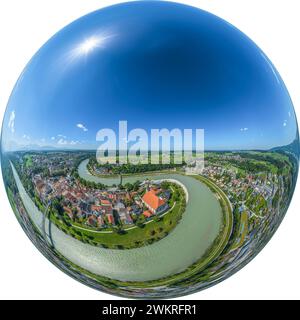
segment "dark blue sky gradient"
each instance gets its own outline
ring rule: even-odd
[[[55,35],[34,57],[28,65],[19,80],[11,97],[6,114],[3,129],[4,146],[12,149],[27,145],[34,145],[73,148],[89,148],[97,146],[95,139],[98,130],[104,128],[117,129],[119,120],[128,120],[129,129],[142,128],[148,130],[155,128],[201,128],[205,129],[205,149],[266,149],[291,143],[297,136],[297,126],[293,108],[287,91],[279,75],[262,51],[250,40],[233,26],[210,14],[194,8],[173,3],[154,1],[143,1],[112,6],[79,19]],[[96,43],[86,53],[81,46],[91,39]],[[83,124],[88,130],[79,129],[76,124]],[[12,129],[11,121],[12,112],[15,116]]]

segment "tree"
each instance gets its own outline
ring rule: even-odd
[[[169,188],[170,184],[169,182],[165,181],[164,180],[161,184],[162,189],[166,189],[165,190]]]
[[[54,200],[53,198],[52,205],[53,207],[57,212],[60,216],[63,216],[64,210],[62,205],[61,204],[61,200],[63,199],[56,198]]]
[[[134,189],[134,185],[130,183],[126,183],[124,186],[126,190],[130,192],[131,191]]]
[[[153,236],[157,233],[156,232],[154,229],[150,231],[150,235]]]
[[[145,221],[145,217],[142,215],[140,215],[136,221],[136,225],[141,228],[145,227],[144,226]]]

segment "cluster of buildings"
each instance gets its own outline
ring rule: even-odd
[[[282,176],[278,176],[277,174],[270,172],[258,173],[256,174],[252,173],[238,174],[236,168],[207,162],[202,174],[212,180],[225,192],[232,203],[239,206],[239,211],[242,212],[247,211],[250,217],[252,215],[261,215],[273,209],[273,198],[278,193],[283,194],[283,185]],[[230,156],[226,154],[226,160],[230,161],[234,156],[234,160],[245,161],[237,155]]]
[[[67,172],[69,168],[74,167],[75,161],[83,155],[80,152],[72,154],[71,153],[67,154],[64,152],[56,152],[51,154],[45,153],[36,153],[30,154],[31,163],[31,167],[27,169],[29,172],[37,168],[43,168],[49,172],[47,173],[51,176],[61,175],[63,172]],[[20,161],[21,164],[26,165],[24,160],[21,156]]]
[[[143,216],[145,220],[150,220],[153,216],[162,214],[167,211],[169,207],[168,202],[171,196],[170,190],[163,190],[158,182],[155,184],[148,181],[141,183],[137,191],[132,191],[122,190],[118,188],[110,188],[106,190],[100,190],[88,187],[82,184],[69,173],[63,175],[53,176],[49,174],[37,173],[32,172],[31,177],[34,188],[41,201],[46,204],[55,199],[59,199],[63,211],[72,221],[76,221],[96,228],[105,228],[118,225],[128,226],[133,224],[139,216]],[[58,170],[57,165],[54,170]],[[53,162],[52,165],[47,167],[53,167]],[[49,162],[49,159],[44,160]]]

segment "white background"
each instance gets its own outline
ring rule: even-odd
[[[0,2],[0,118],[2,118],[10,93],[19,75],[27,62],[43,43],[64,26],[83,15],[102,7],[124,1],[92,0],[10,0]],[[300,0],[209,0],[181,1],[177,2],[193,5],[216,14],[233,24],[255,41],[273,62],[287,85],[297,113],[300,118],[300,92],[299,88],[300,58],[300,43],[299,39],[300,21]],[[91,289],[70,278],[45,259],[32,244],[20,227],[9,205],[1,178],[0,190],[0,299],[120,299]],[[253,261],[236,274],[225,281],[209,289],[186,297],[190,299],[300,299],[300,280],[299,269],[300,265],[299,246],[300,218],[300,185],[298,184],[292,203],[285,219],[271,241]]]

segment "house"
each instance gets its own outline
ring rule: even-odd
[[[127,208],[127,212],[129,213],[133,213],[137,215],[141,214],[143,212],[141,208],[142,207],[137,206],[139,205],[133,204],[132,206]]]
[[[98,205],[91,205],[91,211],[99,214],[101,211],[102,207]]]
[[[97,226],[97,220],[96,216],[92,215],[88,217],[87,222],[88,225],[95,227]]]
[[[161,197],[167,200],[169,200],[171,196],[171,191],[170,190],[166,190],[161,193]]]
[[[168,207],[166,200],[161,198],[162,197],[157,196],[157,191],[153,189],[150,189],[150,191],[146,192],[142,198],[142,200],[144,204],[152,214],[159,214],[166,210]],[[143,214],[145,215],[145,211]]]
[[[99,216],[97,219],[98,225],[99,227],[103,227],[105,224],[104,220],[103,220],[102,216]]]
[[[73,219],[73,215],[74,216],[71,208],[64,206],[63,208],[64,210],[70,218],[71,219]]]
[[[79,207],[75,207],[77,208],[77,215],[76,213],[77,218],[81,219],[86,217],[86,215]]]
[[[112,200],[116,200],[117,196],[116,198],[116,194],[112,193],[109,193],[108,196],[108,198]]]
[[[101,199],[101,207],[102,211],[106,214],[112,214],[112,205],[110,201],[105,199]]]
[[[131,217],[128,213],[124,211],[125,212],[119,213],[119,217],[121,222],[126,225],[132,224],[133,222]]]
[[[115,210],[119,212],[117,213],[125,212],[125,205],[121,202],[117,202],[114,207]]]
[[[104,206],[111,206],[111,202],[110,201],[105,199],[101,199],[101,205]]]
[[[89,204],[83,201],[80,201],[79,206],[80,209],[84,211],[89,211]]]
[[[151,212],[148,210],[147,210],[143,212],[143,216],[144,215],[146,219],[151,217],[152,216],[152,212]]]
[[[109,224],[110,224],[114,225],[115,223],[115,222],[114,218],[112,214],[107,214],[106,216]]]

